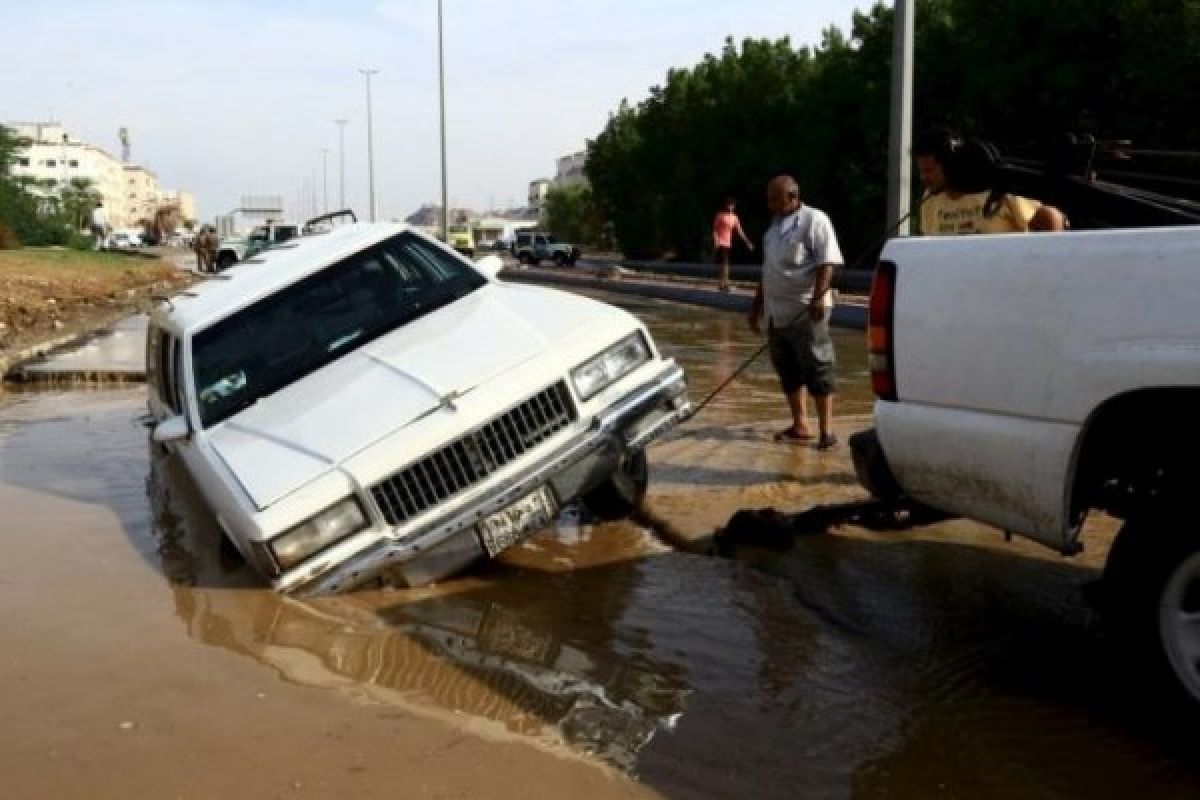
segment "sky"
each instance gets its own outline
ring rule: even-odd
[[[365,216],[368,207],[366,97],[361,67],[379,69],[371,83],[377,200],[381,218],[403,218],[425,202],[440,202],[436,0],[261,0],[257,2],[142,0],[56,0],[52,3],[0,0],[0,122],[59,120],[77,137],[119,154],[118,128],[130,128],[133,160],[155,171],[163,188],[192,191],[202,220],[235,208],[243,194],[279,194],[293,217],[302,217],[301,199],[315,186],[316,206],[338,207],[339,151],[337,117],[349,120],[345,128],[345,203]],[[584,149],[624,97],[636,104],[675,67],[688,67],[721,48],[725,37],[790,38],[795,45],[817,44],[829,24],[848,30],[853,10],[871,5],[863,0],[513,0],[444,0],[448,182],[451,207],[491,208],[523,205],[530,180],[553,175],[556,157]]]

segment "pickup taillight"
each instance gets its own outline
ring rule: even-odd
[[[881,261],[875,270],[870,293],[868,325],[868,361],[873,391],[880,400],[895,401],[897,397],[895,373],[893,332],[895,297],[896,266],[893,262]]]

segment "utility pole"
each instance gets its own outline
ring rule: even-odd
[[[328,157],[328,147],[321,147],[322,159],[322,214],[329,214],[328,201],[328,167],[327,163]]]
[[[906,218],[910,212],[911,194],[911,161],[910,157],[912,126],[914,20],[914,3],[910,0],[894,0],[894,29],[888,183],[887,223],[890,231],[895,226],[895,235],[906,236],[910,234],[910,223]]]
[[[334,122],[338,125],[339,131],[339,204],[338,209],[343,211],[346,207],[345,196],[345,172],[344,155],[345,151],[344,142],[346,119],[335,119]]]
[[[444,62],[443,29],[443,0],[438,0],[438,50],[440,125],[441,153],[441,231],[442,241],[448,241],[447,171],[446,139]]]
[[[375,223],[377,213],[375,187],[374,154],[373,149],[373,131],[371,93],[371,77],[379,72],[379,69],[366,68],[358,70],[366,79],[367,138],[368,156],[369,202],[369,220]]]

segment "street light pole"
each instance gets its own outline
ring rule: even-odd
[[[443,0],[438,0],[438,49],[439,83],[440,127],[441,151],[441,233],[443,241],[448,241],[447,171],[445,105],[444,55],[443,38]]]
[[[909,236],[911,226],[906,218],[910,212],[911,190],[911,162],[909,152],[911,148],[913,72],[914,13],[912,0],[894,0],[894,28],[888,185],[887,223],[890,231],[894,226],[896,235]]]
[[[343,211],[346,207],[345,198],[345,189],[344,142],[345,126],[349,120],[343,119],[335,119],[334,122],[339,126],[339,204],[338,209]]]
[[[367,138],[368,154],[369,202],[369,220],[375,223],[377,211],[376,205],[373,142],[373,132],[371,94],[371,76],[379,73],[379,69],[359,69],[366,79]]]
[[[322,214],[328,214],[328,167],[327,163],[328,151],[328,147],[321,147],[322,157]]]

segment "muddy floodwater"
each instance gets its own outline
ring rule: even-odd
[[[379,589],[314,600],[283,598],[263,588],[232,553],[178,463],[148,447],[142,388],[9,391],[0,405],[0,797],[505,797],[952,798],[1200,797],[1194,733],[1150,707],[1113,661],[1081,590],[1098,576],[1104,545],[1073,561],[964,523],[892,538],[846,530],[799,539],[790,551],[723,559],[681,550],[650,521],[594,525],[573,511],[496,563],[426,590]],[[647,321],[663,350],[684,362],[697,400],[759,346],[737,314],[612,297]],[[714,404],[702,423],[709,432],[779,419],[784,409],[765,358]],[[843,413],[864,415],[870,409],[861,332],[838,332]],[[719,463],[670,466],[700,486]],[[754,505],[755,472],[744,472],[746,505]]]

